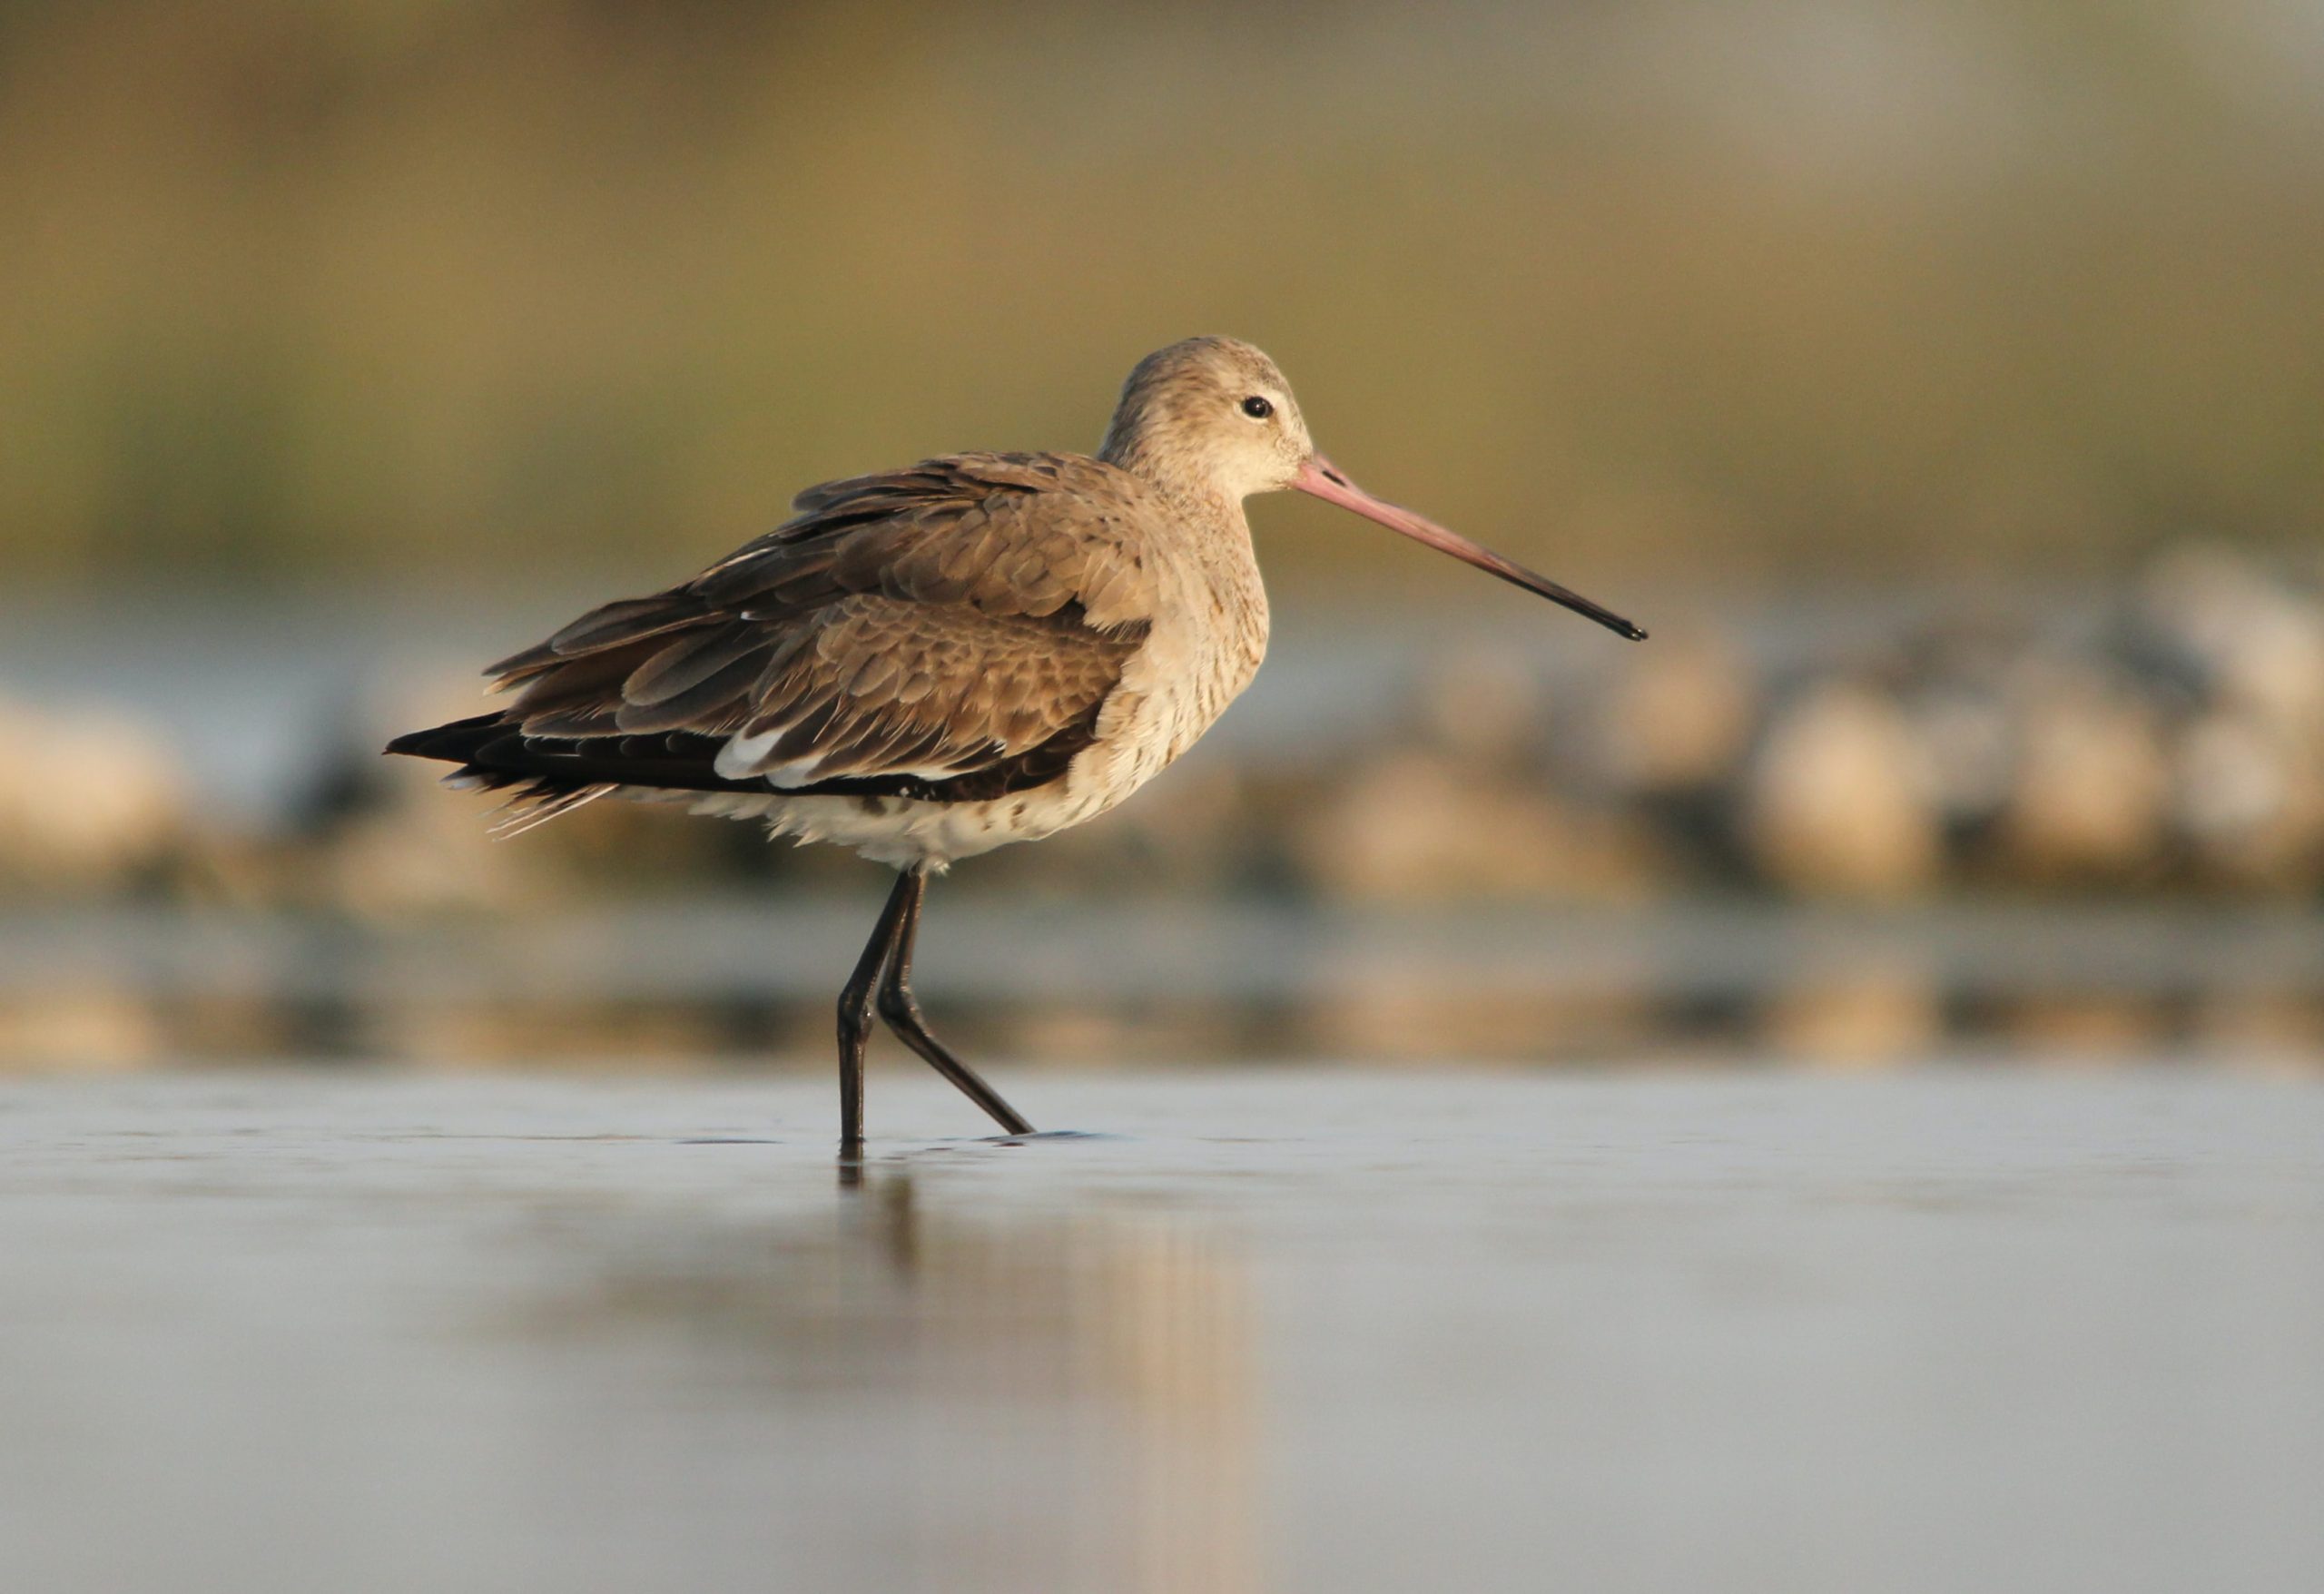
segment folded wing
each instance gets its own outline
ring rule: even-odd
[[[515,701],[489,723],[494,741],[465,729],[457,744],[486,773],[537,775],[543,761],[596,783],[970,797],[1055,777],[1094,736],[1098,713],[1148,630],[1151,595],[1142,532],[1156,510],[1137,480],[1095,460],[1070,456],[966,455],[808,489],[792,520],[675,588],[602,606],[490,670]],[[421,743],[422,733],[399,748],[440,757]]]

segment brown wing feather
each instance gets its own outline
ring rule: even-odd
[[[752,711],[721,760],[722,773],[767,773],[782,785],[879,773],[908,773],[937,781],[1018,756],[1078,722],[1111,691],[1137,640],[1098,633],[1070,618],[988,615],[965,604],[926,604],[870,595],[851,597],[817,614],[812,641],[773,666],[753,694]],[[623,728],[630,729],[631,711],[622,711]]]
[[[1152,615],[1143,534],[1162,511],[1137,478],[1082,456],[986,454],[929,460],[905,470],[822,484],[800,494],[793,519],[667,592],[606,605],[491,668],[502,689],[520,689],[504,719],[523,736],[586,739],[674,733],[728,739],[716,763],[724,779],[768,778],[783,788],[896,776],[937,783],[1022,761],[1051,741],[1086,745],[1096,712],[1144,639]]]

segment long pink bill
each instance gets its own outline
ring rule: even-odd
[[[1299,489],[1356,513],[1591,619],[1630,640],[1644,640],[1649,634],[1630,621],[1559,585],[1407,509],[1375,497],[1357,487],[1324,456],[1311,455],[1292,485]]]

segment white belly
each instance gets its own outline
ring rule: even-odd
[[[1014,841],[1039,839],[1092,818],[1128,795],[1128,787],[1115,794],[1076,781],[1068,775],[1046,786],[989,801],[949,803],[881,797],[712,795],[694,803],[694,812],[742,819],[764,818],[774,835],[793,837],[799,843],[826,842],[851,847],[868,859],[900,868],[925,868],[940,873],[953,861]],[[1094,746],[1074,768],[1102,750]]]

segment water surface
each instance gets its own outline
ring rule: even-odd
[[[2324,1559],[2324,1085],[2225,1069],[2036,1075],[1960,1068],[1853,1079],[1777,1072],[1600,1076],[1299,1070],[1113,1077],[1000,1074],[1038,1121],[1088,1132],[995,1144],[941,1085],[889,1065],[873,1073],[874,1156],[854,1188],[834,1176],[828,1082],[798,1078],[625,1080],[290,1073],[7,1081],[0,1110],[0,1552],[25,1589],[2313,1589]]]

